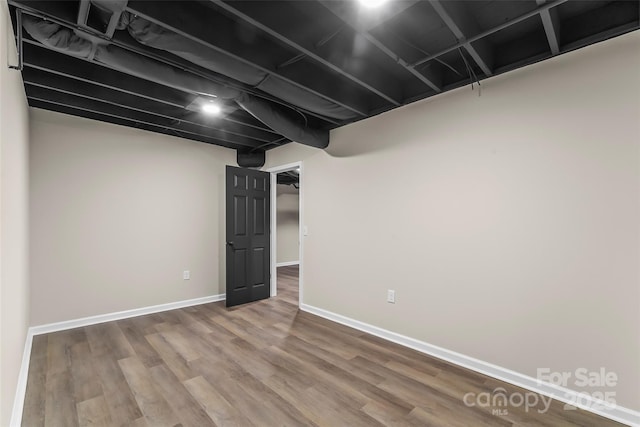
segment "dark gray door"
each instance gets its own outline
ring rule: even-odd
[[[228,307],[270,297],[270,174],[262,171],[226,166],[226,305]]]

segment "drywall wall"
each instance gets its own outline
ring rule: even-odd
[[[7,68],[7,61],[16,65],[15,39],[12,32],[6,0],[0,0],[0,82],[0,293],[0,341],[1,345],[0,362],[0,425],[9,426],[29,321],[28,242],[28,108],[20,72]]]
[[[304,243],[304,299],[305,303],[535,377],[539,368],[575,372],[576,367],[595,371],[602,367],[619,375],[614,397],[619,405],[640,411],[640,48],[639,31],[484,81],[481,98],[469,86],[332,131],[330,146],[325,152],[293,144],[267,152],[267,168],[302,160],[304,169],[304,224],[309,228]],[[386,303],[386,289],[396,289],[396,304]],[[582,388],[570,382],[568,388]]]
[[[40,110],[31,109],[31,184],[30,188],[31,214],[31,325],[37,325],[225,293],[224,234],[224,165],[235,163],[235,150]],[[191,280],[183,280],[183,270],[190,270]]]
[[[299,261],[299,190],[289,185],[285,185],[279,184],[276,190],[276,209],[277,263],[290,263]]]

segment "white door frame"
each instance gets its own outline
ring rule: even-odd
[[[266,169],[271,175],[271,218],[270,222],[271,236],[271,258],[270,262],[271,280],[271,286],[270,288],[272,297],[277,295],[277,222],[276,224],[277,216],[277,174],[283,172],[299,169],[299,260],[299,306],[302,306],[303,296],[303,244],[304,246],[303,233],[304,186],[303,183],[303,162],[300,161]]]

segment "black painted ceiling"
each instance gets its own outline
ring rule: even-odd
[[[176,1],[124,0],[129,16],[140,17],[197,43],[202,56],[222,54],[346,112],[347,118],[331,117],[295,104],[231,77],[222,75],[170,52],[139,43],[127,31],[114,29],[122,14],[110,16],[89,0],[57,1],[9,0],[15,29],[21,19],[36,17],[74,30],[79,37],[92,36],[105,43],[170,66],[204,80],[225,84],[264,100],[301,127],[324,131],[465,85],[481,85],[483,79],[639,29],[639,0],[606,1],[538,0],[505,1],[392,0],[377,9],[367,9],[354,0],[240,1]],[[210,118],[190,106],[202,95],[143,76],[120,71],[92,59],[79,59],[46,46],[22,31],[23,77],[30,106],[219,145],[244,151],[266,150],[291,142],[240,107],[229,107],[222,117]]]

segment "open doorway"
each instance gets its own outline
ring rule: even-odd
[[[297,305],[301,305],[302,297],[302,224],[302,166],[300,162],[267,170],[271,173],[271,288],[271,296],[278,296]]]
[[[277,174],[276,196],[275,200],[276,208],[276,251],[274,255],[276,259],[277,281],[277,288],[278,296],[296,303],[298,302],[299,256],[299,172],[297,168],[292,170],[281,172]]]

